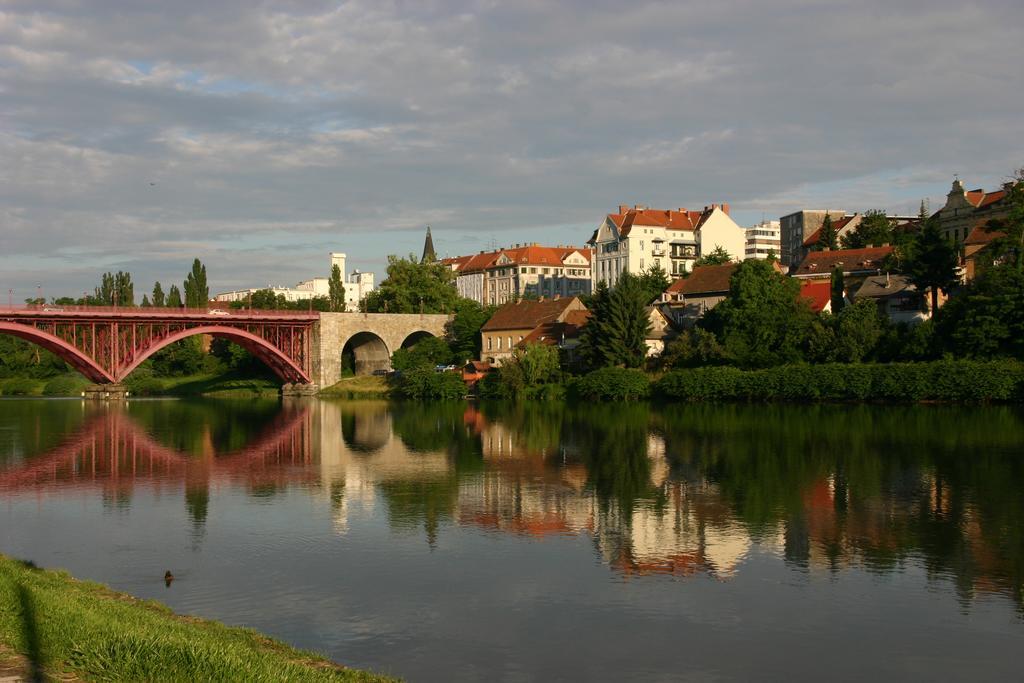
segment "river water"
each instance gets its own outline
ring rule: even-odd
[[[1019,680],[1024,639],[1024,412],[1010,407],[689,406],[435,405],[313,401],[132,401],[125,406],[67,400],[1,400],[0,405],[0,551],[170,605],[175,610],[251,627],[351,666],[402,676],[411,681],[863,679]],[[167,569],[177,578],[168,588],[162,578]]]

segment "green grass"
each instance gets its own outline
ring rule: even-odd
[[[153,681],[376,681],[393,680],[340,666],[312,653],[297,650],[249,629],[229,627],[216,622],[174,615],[167,607],[156,602],[139,600],[94,583],[78,581],[63,572],[42,570],[0,555],[0,671],[22,663],[30,670],[36,666],[51,677],[69,674],[87,680],[110,681],[140,680]],[[20,654],[17,660],[8,655],[3,652]]]
[[[385,378],[381,376],[366,375],[344,378],[335,384],[321,390],[320,395],[324,397],[369,398],[383,398],[388,396],[391,390]]]
[[[232,372],[196,375],[180,377],[151,377],[128,378],[125,383],[133,395],[170,396],[207,396],[230,397],[277,396],[280,389],[280,382],[267,376],[255,376],[250,373]]]

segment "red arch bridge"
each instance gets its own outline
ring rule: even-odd
[[[101,384],[119,383],[145,360],[164,347],[191,336],[206,335],[227,339],[243,347],[266,364],[285,382],[311,384],[317,350],[314,346],[314,330],[320,315],[314,312],[165,308],[50,306],[0,307],[0,334],[9,334],[34,343],[54,353],[92,381]]]
[[[295,311],[33,305],[0,307],[0,333],[19,337],[51,351],[96,384],[119,384],[140,364],[162,348],[190,336],[208,335],[236,342],[270,367],[285,383],[328,386],[340,380],[343,354],[351,354],[356,375],[388,369],[392,352],[427,336],[443,336],[449,317],[443,314],[326,313]]]

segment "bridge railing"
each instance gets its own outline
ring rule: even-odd
[[[198,316],[256,318],[295,318],[306,319],[317,315],[317,311],[262,309],[234,309],[226,307],[187,308],[183,307],[97,306],[49,304],[0,304],[0,313],[26,313],[51,314],[71,313],[117,315],[142,315],[158,317],[193,317]]]

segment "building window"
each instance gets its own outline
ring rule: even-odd
[[[513,342],[512,337],[510,334],[507,339],[508,339],[508,348],[510,351],[513,347]]]
[[[487,347],[488,351],[494,350],[493,349],[493,338],[490,336],[488,336],[487,341]]]

